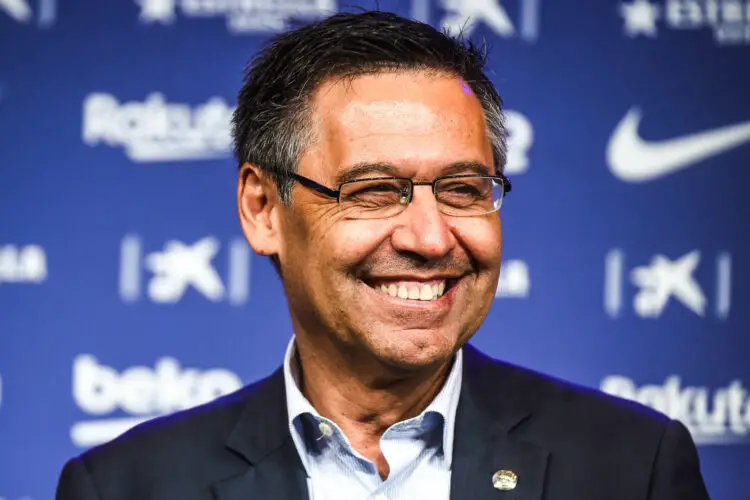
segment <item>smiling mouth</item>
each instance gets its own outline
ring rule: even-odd
[[[433,301],[437,300],[450,290],[457,282],[457,278],[440,279],[425,281],[403,280],[388,280],[390,281],[379,280],[376,282],[364,282],[369,286],[380,293],[396,298],[419,301]]]

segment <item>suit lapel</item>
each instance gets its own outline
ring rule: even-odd
[[[518,372],[508,365],[489,359],[467,344],[464,348],[465,359],[461,395],[456,416],[451,486],[451,500],[459,500],[469,498],[473,500],[541,500],[549,452],[539,445],[521,440],[513,431],[531,415],[533,410],[526,380],[521,378]],[[518,478],[516,487],[507,491],[500,491],[493,486],[492,478],[497,470],[506,470],[514,472]]]
[[[227,448],[247,461],[247,468],[237,474],[216,482],[211,487],[216,500],[263,500],[271,498],[281,500],[306,500],[308,496],[305,471],[289,432],[286,405],[283,372],[280,368],[271,376],[254,386],[254,390],[247,396],[247,404],[226,443]]]
[[[290,500],[306,500],[308,496],[306,484],[306,476],[303,468],[295,466],[294,461],[299,459],[294,443],[290,438],[277,450],[255,465],[251,467],[244,473],[218,482],[213,485],[213,491],[217,500],[263,500],[267,499]]]

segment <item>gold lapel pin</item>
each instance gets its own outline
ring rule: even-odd
[[[493,474],[492,479],[493,486],[498,490],[503,491],[508,491],[512,490],[516,487],[518,482],[518,478],[517,474],[512,471],[508,470],[498,470]]]

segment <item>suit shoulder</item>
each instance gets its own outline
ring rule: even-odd
[[[565,406],[579,418],[584,421],[595,420],[626,425],[626,427],[649,428],[662,433],[672,420],[666,415],[638,402],[609,394],[597,389],[581,385],[543,374],[535,374],[559,392],[561,405]]]
[[[181,456],[194,456],[198,453],[206,454],[210,451],[221,448],[247,404],[248,396],[257,390],[264,381],[264,379],[207,403],[146,421],[135,426],[113,440],[85,451],[81,456],[84,463],[95,469],[106,468],[111,465],[122,466],[130,463],[145,466],[150,463],[156,464],[173,462]]]
[[[499,360],[488,358],[494,377],[512,378],[510,385],[518,388],[518,393],[529,399],[532,406],[537,414],[557,419],[562,423],[566,420],[591,430],[611,428],[617,426],[620,430],[654,434],[657,439],[666,429],[672,420],[666,415],[638,402],[605,393],[600,390],[574,383],[554,376]]]

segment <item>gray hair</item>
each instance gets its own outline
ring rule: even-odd
[[[487,56],[487,48],[437,30],[429,25],[382,11],[367,11],[354,14],[336,14],[316,23],[277,35],[269,40],[246,68],[243,86],[238,95],[238,103],[232,119],[232,132],[235,154],[240,166],[246,163],[256,165],[273,179],[283,202],[290,201],[293,180],[290,174],[296,172],[299,157],[315,140],[310,103],[315,91],[322,82],[334,78],[350,79],[361,75],[392,71],[425,71],[430,73],[454,75],[467,83],[477,97],[484,111],[496,172],[503,173],[507,158],[506,135],[501,97],[484,72]]]

